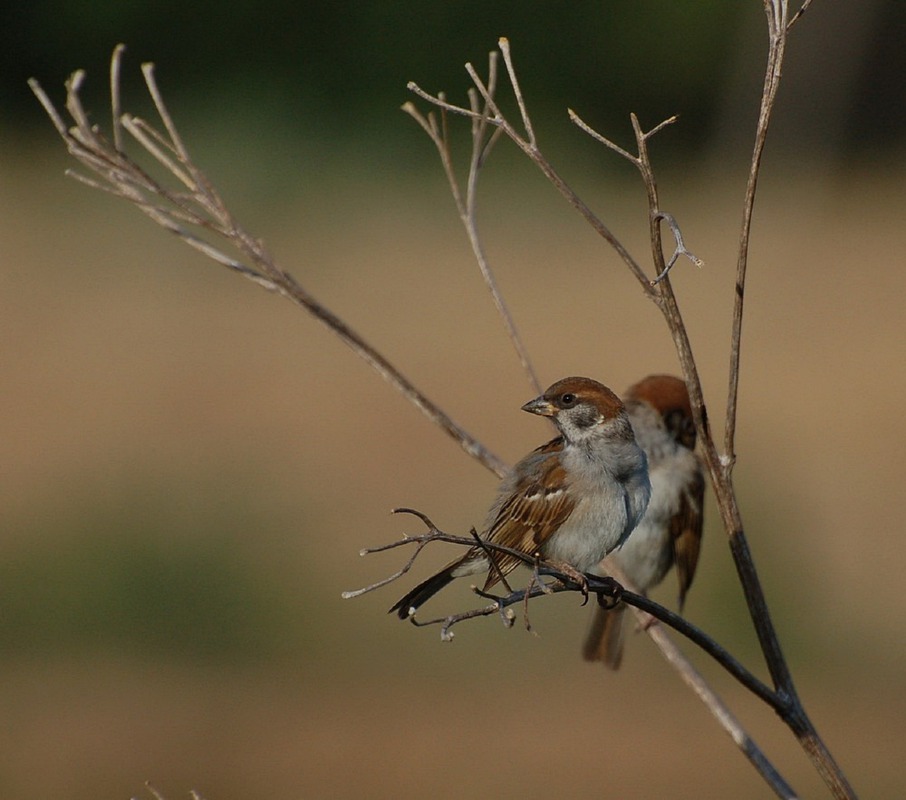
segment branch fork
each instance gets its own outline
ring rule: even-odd
[[[647,297],[659,307],[673,338],[690,397],[698,436],[740,580],[771,678],[771,686],[761,682],[704,633],[668,610],[613,583],[601,584],[598,576],[586,575],[589,591],[632,606],[663,622],[646,630],[681,677],[703,701],[778,797],[791,798],[796,794],[663,630],[669,626],[702,648],[751,691],[773,708],[790,728],[836,798],[855,798],[855,793],[812,724],[798,696],[774,628],[746,539],[733,484],[740,350],[749,238],[761,158],[781,76],[787,34],[812,3],[806,0],[790,19],[787,0],[763,0],[769,35],[768,61],[739,239],[724,446],[720,454],[712,436],[696,362],[669,273],[681,257],[701,267],[701,260],[687,249],[677,220],[660,208],[656,178],[647,152],[650,139],[677,120],[672,116],[645,132],[634,114],[630,116],[638,152],[635,156],[595,131],[570,110],[574,124],[639,169],[648,199],[652,277],[589,206],[576,194],[542,153],[517,76],[508,39],[499,40],[500,54],[491,53],[486,82],[469,63],[465,68],[472,82],[467,106],[458,106],[411,83],[409,89],[438,112],[423,115],[409,102],[403,107],[429,135],[438,150],[459,213],[485,281],[530,383],[538,389],[536,374],[483,251],[477,223],[477,189],[480,172],[498,141],[504,136],[515,144],[617,255]],[[308,293],[232,215],[214,187],[193,162],[164,103],[150,63],[141,68],[163,129],[122,111],[119,78],[124,47],[117,46],[110,65],[112,142],[91,123],[78,95],[86,75],[77,70],[66,84],[66,110],[73,121],[70,127],[35,79],[28,82],[73,157],[89,170],[89,175],[70,173],[81,182],[129,201],[154,221],[205,256],[265,288],[285,296],[323,324],[470,455],[498,476],[504,476],[508,465],[456,423],[375,348]],[[550,565],[516,554],[534,568],[530,585],[500,597],[475,590],[489,605],[416,625],[440,624],[443,638],[451,639],[453,626],[467,619],[498,614],[508,628],[515,622],[513,606],[547,594],[580,590],[582,585]],[[423,548],[435,540],[473,548],[480,537],[454,537],[439,531],[423,513],[408,509],[428,527],[429,533],[361,551],[362,555],[407,545],[416,548],[408,563],[389,577],[343,596],[355,597],[394,582],[407,573]],[[457,177],[450,153],[449,113],[471,120],[472,150],[465,185]],[[508,121],[496,101],[500,55],[520,116],[518,126]],[[145,151],[164,172],[171,185],[153,178],[125,152],[130,141]],[[675,241],[672,255],[664,257],[660,223],[666,224]]]

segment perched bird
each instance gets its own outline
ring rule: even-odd
[[[540,396],[522,406],[524,411],[552,418],[561,435],[524,457],[503,480],[496,500],[490,510],[482,537],[487,541],[567,565],[585,573],[625,540],[645,512],[650,492],[645,455],[636,440],[622,401],[608,388],[590,378],[569,377],[555,383]],[[405,595],[389,610],[403,619],[411,617],[422,604],[456,578],[489,571],[484,590],[489,589],[521,562],[516,556],[497,553],[491,566],[486,550],[477,545]]]
[[[704,480],[701,462],[694,452],[696,435],[688,393],[683,381],[670,375],[651,375],[629,388],[624,396],[626,408],[638,443],[646,453],[651,485],[651,497],[643,518],[621,548],[606,559],[600,571],[607,575],[607,562],[614,562],[640,592],[645,593],[661,582],[675,563],[679,584],[679,606],[681,610],[696,569],[702,535]],[[619,667],[623,652],[624,605],[620,604],[611,609],[596,607],[594,618],[583,648],[583,657],[589,661],[600,661],[614,670]]]

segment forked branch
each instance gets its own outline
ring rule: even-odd
[[[506,464],[464,429],[415,386],[400,370],[328,308],[322,305],[273,259],[262,241],[251,236],[233,216],[215,188],[193,162],[158,89],[152,64],[142,65],[145,82],[163,126],[162,132],[146,121],[122,111],[119,78],[124,47],[115,48],[111,65],[111,106],[114,118],[112,143],[89,120],[78,93],[86,75],[80,69],[67,82],[66,108],[74,124],[68,124],[40,85],[34,78],[28,83],[49,116],[71,155],[91,173],[92,177],[70,172],[77,180],[131,202],[154,221],[204,255],[269,290],[280,293],[305,310],[335,334],[401,394],[472,456],[500,477],[505,474]],[[152,177],[131,158],[124,149],[124,131],[159,164],[176,186],[168,185]]]
[[[641,267],[609,228],[571,188],[543,154],[538,145],[527,109],[516,78],[508,40],[501,37],[499,43],[519,107],[524,129],[523,134],[503,115],[497,103],[489,81],[485,83],[470,62],[466,64],[466,69],[476,89],[487,104],[487,109],[484,114],[474,111],[471,107],[459,106],[451,103],[441,94],[435,96],[425,91],[414,82],[408,83],[408,88],[419,97],[442,110],[474,119],[486,118],[488,124],[498,127],[542,172],[573,208],[577,210],[600,236],[610,245],[637,280],[647,295],[651,296],[652,292],[649,280]]]
[[[437,148],[460,219],[465,229],[481,274],[529,381],[532,390],[540,395],[542,388],[512,316],[500,291],[489,262],[478,231],[477,212],[477,191],[480,172],[494,145],[500,137],[502,129],[491,124],[491,111],[487,101],[481,102],[475,89],[469,91],[471,118],[472,148],[465,191],[463,191],[453,162],[446,109],[440,108],[440,125],[434,112],[424,115],[410,101],[401,106],[424,130]],[[493,97],[497,83],[497,52],[492,52],[489,57],[488,94]]]
[[[768,688],[697,629],[642,597],[624,591],[622,601],[643,609],[699,645],[777,712],[789,725],[837,797],[856,797],[805,713],[782,654],[744,536],[738,506],[730,477],[735,458],[734,441],[742,316],[749,234],[762,152],[780,78],[786,33],[808,6],[808,0],[788,23],[786,0],[765,0],[771,43],[761,111],[745,201],[738,260],[725,450],[720,456],[712,438],[692,348],[670,283],[669,269],[682,256],[698,261],[686,248],[677,222],[658,206],[657,186],[647,151],[649,138],[673,121],[673,117],[645,133],[634,115],[632,121],[638,152],[635,157],[594,132],[574,115],[574,120],[603,143],[638,166],[648,195],[652,277],[581,198],[572,190],[541,152],[506,39],[499,40],[505,68],[519,110],[520,125],[510,124],[497,105],[497,58],[491,57],[488,80],[484,82],[470,64],[466,68],[473,82],[467,106],[457,106],[410,83],[414,93],[439,109],[440,119],[406,108],[438,146],[461,217],[495,303],[528,375],[534,372],[488,266],[478,233],[476,207],[478,175],[495,142],[504,135],[516,144],[618,255],[645,293],[662,310],[675,343],[692,402],[695,421],[733,556],[774,684]],[[89,120],[78,95],[85,74],[76,72],[67,84],[66,108],[73,124],[69,126],[36,81],[29,82],[72,155],[90,172],[75,178],[127,200],[169,231],[211,259],[270,290],[283,294],[324,324],[474,458],[500,476],[507,465],[453,421],[374,348],[314,298],[289,274],[279,267],[263,244],[241,228],[209,181],[193,163],[159,92],[151,65],[143,65],[145,81],[164,129],[122,112],[119,85],[122,47],[116,48],[111,65],[112,144]],[[684,679],[707,703],[779,797],[794,797],[794,793],[690,668],[679,667]],[[465,192],[457,180],[449,154],[448,113],[471,118],[473,146]],[[511,609],[512,605],[549,592],[575,590],[568,577],[537,564],[538,572],[556,579],[553,587],[538,582],[519,592],[492,598],[492,603],[457,621]],[[125,153],[127,135],[161,167],[166,180],[154,178]],[[383,586],[405,574],[427,541],[413,536],[388,547],[416,544],[415,557],[397,573],[359,592]],[[661,238],[661,222],[670,228],[675,244],[673,255],[665,259]],[[476,545],[474,538],[457,541],[437,532],[425,536],[469,547]],[[672,664],[683,664],[679,652],[661,643],[664,654]],[[450,630],[451,616],[431,622]],[[652,639],[663,640],[664,630],[654,625]]]
[[[791,702],[782,715],[837,798],[856,796],[814,728],[800,702],[769,613],[764,595],[743,531],[741,516],[730,475],[735,461],[734,442],[742,317],[749,236],[757,181],[768,125],[779,85],[786,33],[789,29],[786,0],[764,0],[771,40],[757,135],[745,197],[742,232],[739,243],[737,276],[731,343],[730,390],[727,405],[725,453],[719,454],[711,432],[699,375],[688,334],[668,276],[670,269],[682,254],[698,265],[702,262],[687,250],[675,219],[660,208],[656,178],[648,155],[648,139],[675,120],[674,116],[645,132],[634,114],[631,118],[638,152],[635,156],[595,131],[571,111],[570,116],[578,126],[639,168],[648,197],[651,252],[655,278],[649,281],[641,267],[584,202],[568,186],[540,152],[516,75],[507,39],[499,42],[522,120],[523,134],[504,116],[489,89],[469,63],[465,69],[486,103],[486,120],[499,128],[536,164],[560,192],[611,245],[662,312],[673,337],[689,393],[698,434],[749,610],[777,692]],[[474,109],[453,105],[442,95],[433,96],[412,83],[409,88],[424,100],[446,111],[476,118]],[[671,258],[664,258],[660,221],[666,222],[676,242]],[[806,1],[796,18],[807,8]]]
[[[423,621],[410,616],[410,620],[419,626],[442,625],[442,639],[448,641],[453,638],[450,629],[453,625],[466,620],[490,615],[530,598],[565,592],[579,592],[596,595],[609,606],[623,602],[648,614],[683,635],[710,655],[747,688],[780,713],[786,709],[784,699],[759,680],[725,649],[703,631],[667,608],[641,595],[628,591],[614,578],[588,574],[584,576],[587,585],[581,585],[570,575],[551,563],[534,558],[521,551],[482,539],[480,543],[488,552],[492,563],[494,554],[504,554],[516,558],[540,576],[555,578],[552,584],[530,583],[529,588],[509,591],[503,596],[475,590],[476,594],[494,603],[490,606]],[[386,578],[359,589],[343,592],[344,599],[357,597],[392,583],[408,572],[427,545],[440,542],[470,549],[476,547],[476,537],[453,535],[440,530],[426,514],[412,509],[400,508],[393,512],[416,516],[427,527],[425,533],[400,539],[385,545],[363,549],[360,554],[367,555],[413,545],[416,549],[401,569]],[[515,617],[509,616],[505,620],[508,628]]]

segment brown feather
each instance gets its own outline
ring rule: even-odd
[[[674,557],[679,585],[679,608],[682,612],[685,596],[693,580],[699,556],[703,527],[703,509],[705,486],[703,474],[698,473],[694,482],[683,494],[679,512],[671,519],[670,529],[673,541]]]
[[[554,440],[534,451],[537,453],[547,453],[548,457],[541,462],[533,480],[512,494],[500,508],[487,533],[487,540],[532,556],[540,552],[549,538],[569,516],[575,507],[574,500],[567,491],[567,475],[556,455],[562,447],[562,440]],[[502,573],[504,577],[522,562],[515,556],[497,553],[495,557],[496,568],[491,569],[485,587],[486,591],[498,582]]]
[[[625,606],[621,604],[614,608],[607,610],[599,607],[595,609],[592,625],[586,637],[583,649],[583,658],[587,661],[592,662],[599,661],[609,668],[615,670],[619,669],[623,654],[624,626]]]

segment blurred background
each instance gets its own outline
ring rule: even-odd
[[[540,799],[556,789],[609,798],[769,797],[757,775],[643,636],[633,637],[620,674],[583,664],[578,650],[590,613],[572,597],[551,598],[534,606],[536,637],[488,619],[461,626],[454,644],[386,616],[397,596],[452,554],[430,551],[400,584],[345,602],[339,595],[397,570],[402,552],[359,558],[358,552],[420,528],[388,510],[413,505],[453,533],[481,523],[496,480],[446,439],[328,333],[296,308],[200,258],[124,204],[64,178],[68,157],[24,81],[35,76],[57,101],[70,71],[87,68],[86,104],[105,127],[108,55],[125,41],[125,109],[148,114],[138,64],[149,59],[190,149],[242,221],[305,287],[366,337],[490,448],[511,462],[544,440],[549,430],[517,408],[532,396],[478,276],[430,141],[400,109],[407,80],[463,100],[468,60],[482,72],[499,36],[508,36],[544,153],[638,258],[647,259],[644,194],[631,168],[568,124],[566,107],[626,147],[631,145],[630,110],[648,127],[677,112],[681,119],[652,142],[664,202],[705,267],[679,263],[673,280],[697,351],[713,425],[721,434],[739,218],[767,42],[760,2],[533,3],[232,3],[67,3],[51,0],[0,9],[0,364],[0,797],[148,798],[147,780],[170,800],[197,790],[208,799],[498,796]],[[903,299],[906,12],[897,0],[815,5],[794,29],[758,198],[751,253],[735,475],[751,545],[801,694],[826,741],[863,797],[896,797],[904,787],[906,554],[897,507],[906,461]],[[513,148],[501,141],[483,177],[481,226],[490,258],[544,383],[572,374],[589,374],[620,390],[649,372],[678,370],[665,325],[615,257]],[[711,498],[704,551],[686,614],[764,676],[764,672]],[[820,781],[784,726],[691,647],[690,655],[799,793],[825,797]],[[433,606],[439,612],[471,603],[467,587],[454,587]],[[675,603],[672,575],[655,597]]]

